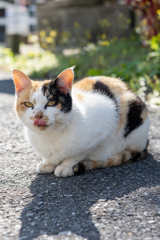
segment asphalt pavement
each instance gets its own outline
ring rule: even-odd
[[[132,163],[121,166],[85,172],[83,175],[64,178],[58,178],[51,174],[38,174],[36,171],[36,165],[41,159],[29,145],[24,136],[23,127],[17,118],[13,109],[14,101],[14,87],[11,79],[0,80],[0,114],[1,118],[0,123],[0,240],[30,240],[34,239],[43,240],[78,240],[82,239],[95,240],[125,240],[140,239],[151,240],[160,239],[160,132],[160,108],[156,107],[150,108],[151,128],[149,136],[150,143],[148,156],[139,162]]]

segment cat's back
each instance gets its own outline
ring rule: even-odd
[[[116,96],[120,95],[124,89],[122,91],[122,88],[127,88],[122,82],[121,91],[118,86],[119,83],[119,87],[121,83],[118,81],[117,85],[115,84],[110,84],[116,86],[114,87],[110,86],[109,84],[111,83],[110,78],[102,76],[99,76],[95,77],[91,77],[85,78],[73,84],[72,93],[73,99],[73,103],[76,99],[82,107],[83,106],[86,110],[88,114],[90,110],[92,111],[96,111],[98,115],[100,110],[104,115],[104,113],[108,114],[108,111],[116,112],[117,105],[117,101]]]
[[[124,136],[126,137],[134,130],[141,125],[147,120],[148,122],[148,110],[145,103],[134,93],[130,90],[128,86],[121,80],[117,78],[114,78],[102,76],[97,76],[95,77],[91,77],[85,78],[77,82],[73,85],[73,88],[78,91],[78,90],[81,91],[81,94],[77,94],[77,98],[81,101],[82,98],[84,98],[85,94],[90,93],[94,96],[95,93],[97,93],[106,97],[106,98],[111,100],[114,104],[116,108],[115,108],[119,114],[119,125],[118,129],[123,132]]]
[[[107,95],[108,97],[112,96],[113,97],[117,97],[125,92],[129,90],[126,84],[119,79],[118,78],[114,78],[102,76],[96,76],[94,77],[88,77],[81,80],[77,82],[73,85],[73,88],[81,90],[85,92],[98,92]]]

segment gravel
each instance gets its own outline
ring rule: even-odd
[[[30,240],[34,239],[43,240],[79,240],[83,239],[94,240],[102,239],[101,240],[141,239],[150,240],[160,239],[160,157],[159,153],[160,143],[160,108],[150,108],[151,124],[149,152],[148,156],[141,161],[112,168],[89,171],[82,175],[65,178],[58,178],[51,174],[38,174],[36,171],[36,165],[42,159],[32,149],[24,138],[23,127],[17,119],[13,110],[14,97],[13,92],[13,87],[10,80],[5,80],[5,85],[1,80],[0,87],[0,111],[1,115],[0,128],[0,235],[0,240]],[[9,95],[7,89],[11,90]]]

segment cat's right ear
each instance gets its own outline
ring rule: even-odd
[[[31,81],[24,73],[19,70],[15,69],[13,69],[12,72],[12,76],[15,86],[16,92],[17,94],[21,92],[23,90],[30,85],[31,85]]]
[[[61,92],[66,93],[70,92],[72,85],[72,84],[74,77],[74,71],[73,71],[75,67],[74,65],[73,67],[66,69],[60,73],[56,79],[57,85],[57,87]]]

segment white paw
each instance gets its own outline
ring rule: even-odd
[[[54,171],[55,167],[53,164],[49,163],[41,163],[43,162],[39,163],[37,167],[37,171],[40,173],[50,173]]]
[[[73,169],[69,167],[63,166],[57,166],[54,172],[54,174],[58,177],[65,177],[74,175]]]

